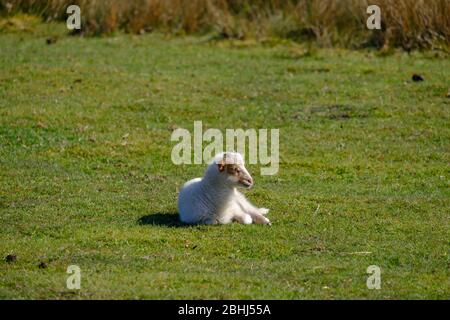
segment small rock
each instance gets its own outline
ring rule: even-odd
[[[5,261],[9,263],[16,262],[17,260],[17,256],[14,254],[10,254],[6,256]]]
[[[416,82],[424,81],[424,79],[421,75],[417,74],[413,74],[412,79],[415,83]]]
[[[46,43],[49,45],[53,44],[57,42],[57,38],[55,37],[51,37],[46,39]]]

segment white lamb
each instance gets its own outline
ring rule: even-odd
[[[180,192],[178,200],[178,208],[181,221],[190,224],[226,224],[235,221],[245,224],[251,224],[251,223],[271,225],[270,221],[265,216],[270,209],[254,207],[236,187],[250,188],[253,184],[253,179],[245,168],[242,156],[238,153],[226,152],[216,156],[213,161],[208,167],[203,178],[197,178],[186,182]]]

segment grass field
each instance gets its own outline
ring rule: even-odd
[[[19,299],[169,298],[334,299],[360,298],[365,299],[448,299],[450,295],[450,169],[450,100],[446,95],[450,86],[450,61],[433,53],[396,53],[383,57],[372,51],[314,50],[288,43],[215,42],[203,37],[172,38],[156,34],[142,36],[122,35],[100,38],[64,37],[64,25],[37,25],[34,32],[9,32],[0,34],[0,262],[0,297]],[[178,223],[176,203],[178,189],[186,180],[202,175],[205,165],[176,166],[171,163],[171,133],[177,126],[192,130],[194,120],[202,120],[205,128],[280,128],[280,174],[260,177],[258,165],[247,166],[255,179],[255,187],[245,194],[257,205],[270,208],[272,227],[255,225],[185,226]],[[81,290],[66,290],[66,268],[73,263],[81,267]],[[381,290],[369,290],[366,286],[368,265],[378,265],[382,271]],[[411,82],[412,73],[420,73],[426,81]],[[3,260],[9,254],[17,255],[15,263]],[[58,36],[56,43],[47,45],[46,38]]]

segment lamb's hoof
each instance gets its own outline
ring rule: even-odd
[[[259,208],[259,213],[263,215],[264,215],[268,214],[270,210],[266,208]]]

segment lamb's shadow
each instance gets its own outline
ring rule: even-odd
[[[176,227],[188,227],[189,225],[182,223],[179,219],[178,213],[174,212],[168,212],[166,213],[160,212],[152,214],[143,216],[137,220],[140,225],[153,225],[157,226]]]

